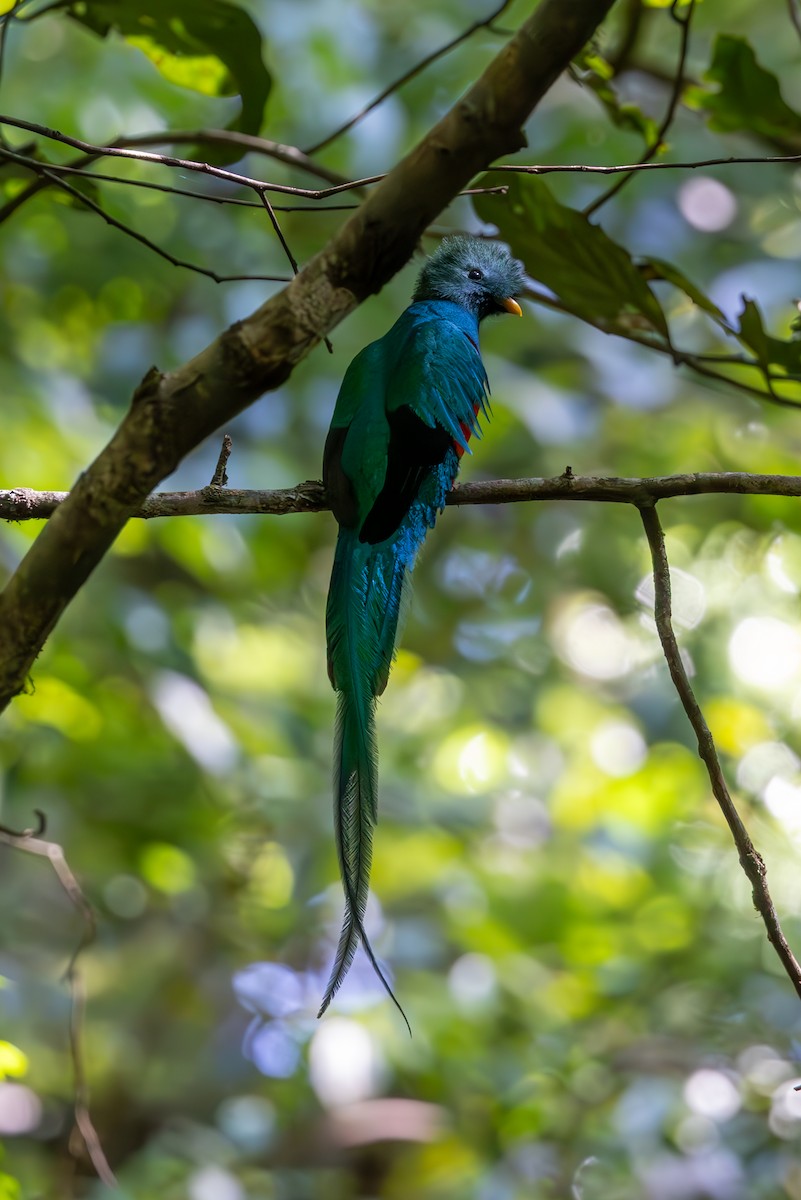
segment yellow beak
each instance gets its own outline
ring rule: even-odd
[[[501,301],[501,306],[508,312],[515,315],[522,316],[522,309],[516,300],[510,296]]]

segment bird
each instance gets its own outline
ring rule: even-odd
[[[339,527],[326,610],[328,675],[337,696],[333,775],[335,837],[346,908],[336,953],[318,1016],[322,1017],[346,977],[359,943],[411,1032],[408,1021],[376,957],[364,928],[378,799],[375,705],[386,687],[417,553],[446,501],[472,436],[481,437],[480,417],[489,417],[489,384],[479,348],[479,324],[487,317],[501,313],[523,314],[516,299],[524,288],[524,268],[501,243],[457,234],[444,239],[421,269],[411,303],[385,335],[364,348],[351,362],[341,384],[323,454],[323,484]]]

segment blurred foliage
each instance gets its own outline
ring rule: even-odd
[[[420,559],[408,629],[379,716],[382,796],[369,927],[413,1023],[412,1042],[360,956],[329,1018],[314,1020],[342,909],[331,829],[329,778],[334,703],[324,668],[323,616],[335,529],[330,515],[132,522],[59,625],[0,730],[0,820],[22,828],[40,807],[98,915],[98,939],[81,957],[88,998],[83,1046],[94,1117],[106,1152],[130,1200],[317,1200],[366,1196],[429,1200],[668,1200],[801,1198],[801,1101],[795,1092],[801,1009],[767,942],[657,647],[648,556],[636,513],[620,506],[560,503],[446,511]],[[462,466],[465,479],[576,473],[638,475],[698,470],[797,471],[801,415],[694,374],[629,338],[643,320],[693,354],[731,353],[733,328],[761,360],[786,366],[801,250],[801,175],[793,165],[726,166],[638,175],[588,225],[580,211],[609,181],[578,174],[514,182],[508,200],[457,201],[426,240],[491,219],[526,255],[533,277],[572,308],[527,305],[526,321],[497,321],[483,335],[495,409],[486,437]],[[110,436],[146,368],[180,363],[268,295],[264,283],[215,284],[169,265],[47,189],[19,208],[0,231],[3,395],[2,485],[65,489]],[[801,515],[795,500],[707,495],[663,503],[679,637],[792,945],[801,946]],[[109,1197],[84,1159],[71,1166],[72,1083],[64,968],[83,929],[46,861],[0,847],[0,1113],[0,1198]],[[431,50],[485,13],[481,4],[245,0],[191,10],[235,10],[262,32],[233,54],[212,48],[240,89],[257,48],[274,80],[263,135],[300,147],[320,139]],[[239,120],[244,101],[214,86],[189,91],[113,31],[104,39],[58,11],[10,27],[2,82],[3,110],[96,141],[163,128],[220,128]],[[695,6],[686,97],[666,138],[683,161],[776,152],[768,73],[793,113],[801,105],[800,42],[783,6],[736,0]],[[529,125],[529,162],[633,162],[648,135],[608,114],[629,104],[658,126],[668,102],[678,34],[664,5],[619,4],[593,47],[607,91],[564,77]],[[409,299],[414,263],[276,391],[232,423],[231,485],[268,488],[315,476],[339,381],[354,352],[385,331]],[[230,274],[287,270],[264,213],[112,184],[99,186],[107,210],[172,251]],[[467,86],[502,42],[485,29],[391,97],[320,156],[328,167],[356,178],[389,168]],[[280,214],[290,245],[303,263],[344,219],[337,210]],[[165,487],[198,488],[212,477],[217,442],[193,453]],[[2,527],[0,573],[10,573],[39,527]],[[127,36],[127,22],[156,8],[86,3]],[[283,183],[308,184],[283,164],[254,157],[241,168]],[[733,125],[735,70],[755,84],[745,121]],[[120,161],[114,175],[186,185],[165,171]],[[6,200],[27,181],[3,168]],[[612,319],[613,337],[572,314]],[[529,11],[519,0],[502,17],[510,28]],[[735,380],[753,382],[754,368],[732,366]],[[218,197],[230,188],[193,179]]]
[[[699,89],[692,94],[695,104],[708,115],[710,127],[721,132],[748,131],[783,145],[788,153],[797,152],[801,142],[801,116],[784,102],[776,75],[760,66],[753,48],[745,38],[722,35],[716,39],[712,60],[704,76],[710,83],[718,85],[716,89]]]
[[[229,126],[247,133],[259,133],[272,80],[264,65],[262,41],[259,29],[251,17],[239,7],[223,0],[133,0],[74,0],[64,7],[69,15],[104,38],[113,30],[144,52],[170,82],[213,96],[240,94],[241,113]],[[227,161],[236,156],[230,154],[217,160]]]

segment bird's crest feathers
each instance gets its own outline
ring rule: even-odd
[[[464,236],[446,237],[421,270],[413,296],[414,300],[445,300],[454,302],[475,313],[479,318],[509,310],[504,302],[520,294],[525,284],[525,275],[522,263],[512,257],[507,247],[497,242]]]

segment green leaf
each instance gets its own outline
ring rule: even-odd
[[[739,328],[737,335],[742,343],[751,351],[766,371],[771,365],[780,367],[791,375],[801,375],[801,343],[797,340],[785,341],[767,333],[760,310],[754,301],[743,296],[743,309],[739,317]]]
[[[262,60],[262,41],[259,29],[247,13],[227,0],[73,0],[68,9],[70,16],[103,38],[113,30],[144,52],[169,81],[211,96],[241,95],[241,113],[228,127],[255,135],[260,131],[265,106],[271,86],[271,78]],[[230,161],[240,153],[235,152],[215,161]]]
[[[653,258],[649,258],[643,262],[642,270],[645,278],[649,280],[662,280],[683,291],[694,304],[714,319],[717,324],[728,333],[732,332],[731,325],[723,313],[713,301],[679,269],[664,260]]]
[[[627,251],[581,213],[558,202],[544,181],[534,176],[512,176],[507,196],[483,195],[475,197],[475,207],[481,219],[496,225],[517,256],[523,260],[529,274],[556,294],[565,307],[578,316],[608,331],[625,335],[635,328],[658,334],[665,343],[669,341],[667,323],[660,304]],[[480,181],[480,186],[498,183],[498,176],[490,174]],[[504,174],[503,181],[507,183],[510,177]]]
[[[580,82],[593,91],[614,124],[621,128],[641,135],[645,143],[650,146],[656,140],[658,129],[656,122],[648,116],[635,104],[621,100],[612,83],[613,68],[593,47],[589,46],[573,61],[580,72]]]
[[[719,35],[716,40],[711,64],[704,77],[719,86],[717,91],[698,87],[687,90],[686,99],[689,105],[706,113],[710,128],[722,132],[746,131],[764,138],[793,152],[801,150],[801,116],[786,104],[782,96],[777,78],[758,63],[753,49],[745,39],[728,35]]]

